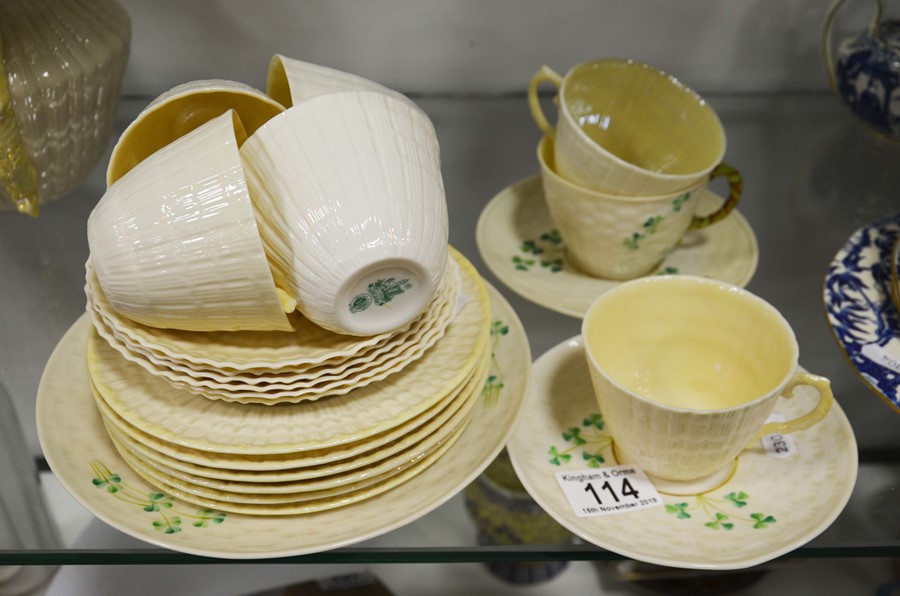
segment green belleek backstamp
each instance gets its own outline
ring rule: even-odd
[[[227,514],[209,509],[199,509],[192,513],[177,510],[173,498],[159,492],[151,492],[145,493],[133,488],[125,483],[120,475],[111,471],[101,462],[94,460],[90,465],[93,474],[92,483],[96,488],[105,490],[119,500],[139,507],[144,512],[154,514],[159,518],[150,522],[157,531],[167,534],[174,534],[182,531],[185,521],[190,525],[186,527],[205,528],[211,524],[216,525],[224,522]]]
[[[504,387],[504,377],[503,372],[496,357],[497,348],[502,337],[507,335],[509,331],[509,327],[500,320],[495,320],[490,327],[491,351],[491,362],[489,374],[482,389],[481,394],[484,406],[492,406],[497,405],[501,391]]]
[[[745,524],[755,529],[764,529],[777,522],[776,518],[769,514],[758,512],[743,514],[744,508],[749,506],[750,495],[743,491],[730,491],[726,494],[714,497],[709,493],[696,494],[687,497],[664,495],[666,513],[680,520],[702,522],[707,529],[727,531],[733,530],[736,524]],[[563,466],[571,464],[586,465],[591,468],[600,468],[611,458],[612,437],[604,432],[605,423],[601,414],[591,413],[584,417],[581,422],[568,428],[561,433],[561,437],[564,442],[559,446],[551,445],[548,451],[548,462],[554,466]]]
[[[363,311],[374,305],[382,306],[390,302],[398,295],[403,293],[407,290],[412,288],[412,284],[409,279],[398,280],[392,277],[385,279],[380,279],[369,284],[366,292],[358,295],[352,299],[349,305],[349,309],[351,313],[355,313]]]
[[[557,273],[563,270],[564,264],[562,239],[558,230],[553,229],[540,235],[537,240],[528,239],[523,241],[519,248],[520,252],[527,256],[516,255],[512,256],[512,262],[516,270],[527,271],[537,264],[553,273]]]

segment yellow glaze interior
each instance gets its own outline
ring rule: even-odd
[[[744,291],[694,278],[674,276],[652,279],[655,283],[638,282],[624,285],[600,298],[584,317],[586,346],[600,368],[618,385],[643,397],[672,407],[700,410],[724,409],[750,402],[781,387],[793,371],[797,361],[797,343],[790,328],[773,307]]]
[[[277,102],[287,108],[293,106],[293,101],[290,88],[290,84],[283,63],[278,56],[274,56],[270,62],[268,71],[267,80],[266,93]]]
[[[230,109],[235,111],[240,126],[236,125],[236,133],[239,146],[261,126],[285,108],[275,103],[253,95],[229,90],[200,90],[175,97],[145,111],[125,131],[114,149],[107,176],[109,186],[149,156],[170,143]]]
[[[703,170],[716,164],[724,154],[725,138],[718,117],[701,97],[672,77],[647,65],[625,60],[600,60],[579,65],[567,74],[563,100],[569,112],[582,131],[594,141],[623,160],[645,169],[668,174],[687,174]]]

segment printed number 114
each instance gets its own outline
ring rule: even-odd
[[[605,481],[599,490],[608,492],[617,503],[620,502],[619,493],[623,496],[631,497],[636,500],[639,498],[639,493],[631,484],[627,478],[623,478],[621,488],[618,494],[609,481]],[[598,504],[603,505],[602,501],[598,493],[593,484],[589,482],[585,486],[585,492],[589,492],[594,498]]]

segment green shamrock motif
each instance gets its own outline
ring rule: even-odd
[[[162,493],[155,492],[147,494],[149,501],[143,508],[144,511],[151,512],[157,512],[163,509],[173,509],[174,504],[171,498]]]
[[[509,333],[509,326],[500,320],[496,320],[491,325],[489,329],[492,344],[491,347],[491,371],[486,380],[481,392],[482,397],[484,398],[482,403],[486,406],[492,406],[496,404],[505,385],[502,371],[496,356],[497,347],[501,338]]]
[[[551,272],[556,273],[562,270],[564,265],[564,260],[560,257],[552,260],[541,260],[540,262],[541,266],[545,268],[550,268]]]
[[[594,413],[589,415],[582,420],[582,425],[586,427],[592,427],[598,430],[603,430],[605,426],[605,423],[602,417],[599,413]]]
[[[95,460],[89,464],[93,473],[92,484],[99,489],[104,488],[117,499],[125,503],[139,507],[144,512],[158,514],[160,519],[153,520],[151,524],[155,529],[166,534],[175,534],[182,531],[182,518],[194,519],[193,526],[199,528],[207,527],[209,523],[220,524],[226,520],[226,513],[207,509],[198,510],[195,514],[176,510],[176,505],[172,497],[160,492],[155,492],[144,493],[125,483],[120,475],[109,470],[102,462]]]
[[[593,468],[597,468],[601,467],[601,464],[605,463],[605,459],[602,454],[598,453],[589,453],[585,451],[582,455],[583,460],[587,463],[588,467]]]
[[[716,512],[714,520],[706,523],[705,526],[715,530],[722,529],[728,530],[732,530],[735,525],[731,522],[727,522],[728,516],[720,512]]]
[[[564,269],[564,259],[562,255],[562,238],[558,230],[553,229],[539,235],[538,239],[527,239],[522,241],[518,250],[526,256],[514,255],[511,259],[516,270],[529,271],[536,263],[540,264],[541,268],[546,269],[553,273],[558,273]],[[538,259],[527,258],[531,255],[535,256],[544,255]]]
[[[732,492],[727,494],[724,498],[734,503],[736,507],[740,508],[747,505],[748,494],[742,491],[737,492]]]
[[[678,212],[682,209],[683,205],[690,199],[692,195],[690,192],[687,192],[675,198],[673,201],[672,207],[673,211]]]
[[[677,518],[682,519],[689,519],[692,517],[686,510],[688,505],[685,501],[680,503],[670,504],[666,504],[665,507],[666,512],[672,514],[676,515]]]
[[[220,524],[225,521],[226,515],[224,512],[215,511],[210,509],[205,509],[198,512],[198,519],[192,525],[195,527],[202,528],[207,527],[209,523],[216,524]]]
[[[583,418],[580,426],[573,426],[566,429],[560,434],[562,438],[569,446],[561,451],[555,446],[551,446],[549,452],[551,456],[550,463],[558,466],[572,461],[571,452],[581,450],[581,461],[587,462],[588,467],[597,468],[607,461],[602,453],[612,445],[612,440],[610,436],[602,432],[605,426],[602,415],[598,413],[591,413]]]
[[[537,246],[536,242],[533,240],[524,240],[520,248],[522,252],[538,255],[544,253],[544,249]]]
[[[574,445],[584,445],[587,441],[581,437],[581,429],[577,427],[573,427],[563,432],[562,436],[566,441],[574,443]]]
[[[512,261],[515,265],[515,269],[523,271],[528,271],[536,262],[532,259],[524,259],[516,255],[512,257]]]
[[[570,454],[563,452],[559,452],[555,446],[551,446],[548,452],[551,456],[550,463],[559,466],[570,461],[572,456]]]
[[[643,226],[646,231],[647,229],[647,234],[652,234],[656,232],[659,225],[664,220],[664,216],[656,215],[649,218],[644,222]]]
[[[540,239],[543,241],[548,242],[554,245],[559,245],[562,243],[562,239],[560,233],[557,229],[551,229],[550,231],[545,233],[541,234]]]
[[[771,524],[777,521],[773,516],[760,513],[754,513],[750,516],[756,523],[752,526],[756,529],[760,529],[768,527]]]
[[[689,511],[694,511],[712,516],[703,525],[713,530],[732,530],[735,526],[735,522],[750,523],[754,529],[764,529],[777,521],[773,516],[761,513],[754,513],[747,517],[736,516],[732,511],[723,508],[729,506],[738,510],[748,505],[750,495],[743,491],[733,491],[719,498],[715,498],[705,494],[694,495],[695,503],[692,505],[687,502],[665,505],[666,512],[674,515],[679,519],[691,519],[694,515]]]
[[[662,269],[656,272],[656,275],[670,275],[677,274],[679,271],[677,267],[667,266]]]

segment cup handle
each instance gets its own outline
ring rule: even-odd
[[[722,162],[711,171],[709,178],[711,180],[718,177],[725,177],[729,186],[729,194],[723,205],[717,210],[712,213],[702,216],[694,216],[688,230],[694,230],[706,227],[721,220],[731,213],[741,198],[743,189],[743,181],[741,173],[734,167],[724,162]]]
[[[562,86],[562,77],[544,64],[532,78],[529,84],[528,91],[528,102],[532,117],[540,129],[546,134],[551,136],[555,134],[555,127],[549,123],[542,110],[539,102],[538,89],[541,83],[548,82],[552,84],[558,89]]]
[[[782,397],[788,398],[792,397],[794,388],[800,385],[808,385],[814,387],[819,392],[819,401],[813,409],[800,417],[784,422],[773,422],[765,424],[757,435],[757,439],[770,434],[786,434],[807,429],[822,420],[829,412],[833,403],[833,394],[830,386],[830,382],[827,378],[808,373],[796,373],[783,390]]]

